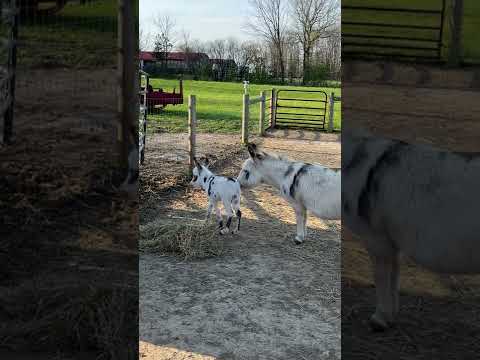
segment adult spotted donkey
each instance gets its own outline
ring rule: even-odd
[[[341,205],[341,172],[315,164],[292,161],[274,154],[270,154],[258,149],[254,143],[247,146],[250,158],[245,161],[237,179],[242,187],[253,187],[262,183],[266,183],[273,186],[279,190],[282,197],[286,199],[295,210],[297,226],[297,233],[295,239],[296,244],[302,244],[306,236],[307,210],[319,218],[334,220],[340,219]]]
[[[424,145],[409,144],[401,141],[377,137],[362,130],[353,128],[342,132],[342,225],[364,240],[373,264],[377,299],[377,307],[370,321],[374,329],[383,330],[392,324],[399,309],[399,254],[403,253],[419,264],[433,271],[447,273],[480,273],[480,154],[472,153],[449,152]]]

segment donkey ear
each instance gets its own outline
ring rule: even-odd
[[[252,158],[255,158],[257,154],[257,148],[256,144],[252,143],[248,143],[250,144],[247,144],[247,149],[249,153]]]
[[[261,151],[258,148],[255,143],[250,143],[247,145],[247,149],[250,155],[253,160],[261,160],[264,158],[265,154]]]
[[[201,165],[199,161],[198,161],[196,157],[193,158],[194,162],[194,165],[199,169],[201,169]]]

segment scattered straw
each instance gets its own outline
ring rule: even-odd
[[[140,231],[140,251],[153,252],[164,254],[173,254],[181,257],[185,259],[195,259],[212,257],[221,255],[223,251],[223,244],[215,224],[212,222],[207,224],[202,223],[198,224],[190,223],[175,224],[171,223],[156,224],[156,226],[146,227]]]

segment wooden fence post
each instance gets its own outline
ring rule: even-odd
[[[248,142],[248,134],[249,114],[249,95],[244,93],[243,98],[242,121],[241,130],[241,140],[243,144],[247,144]]]
[[[334,125],[334,109],[335,99],[335,95],[332,91],[329,101],[329,119],[328,132],[333,132]]]
[[[265,107],[266,109],[265,102],[266,98],[265,91],[262,91],[260,94],[261,98],[260,103],[260,107],[259,126],[259,134],[260,136],[264,136],[264,132],[265,116]]]
[[[119,85],[120,89],[119,94],[118,107],[120,120],[118,128],[118,138],[120,149],[120,157],[121,167],[126,171],[128,168],[128,158],[131,141],[138,141],[138,134],[136,139],[130,139],[133,133],[132,129],[138,127],[138,117],[137,113],[139,109],[137,103],[138,99],[137,88],[135,87],[137,70],[136,63],[137,55],[137,43],[138,35],[135,30],[134,13],[132,1],[126,0],[120,0],[118,10],[118,65]]]
[[[196,145],[196,120],[197,122],[196,113],[196,95],[190,95],[188,102],[188,114],[189,136],[189,170],[191,175],[194,165],[194,161]]]
[[[18,25],[19,19],[19,11],[15,0],[10,0],[10,6],[8,15],[9,17],[8,24],[11,28],[10,37],[5,41],[8,46],[7,83],[9,91],[8,91],[6,104],[0,104],[0,117],[3,118],[3,124],[0,125],[0,144],[4,143],[8,143],[12,140],[13,130],[15,96],[16,76],[17,56]],[[3,105],[7,106],[3,109]]]
[[[464,11],[464,0],[454,0],[453,12],[451,16],[451,20],[450,28],[451,30],[449,51],[448,58],[448,64],[453,67],[459,66],[462,60],[462,34]]]
[[[270,105],[270,128],[275,128],[276,124],[276,120],[275,122],[276,116],[276,92],[275,88],[272,88],[271,92]]]

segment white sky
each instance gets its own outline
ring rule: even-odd
[[[139,0],[140,8],[140,28],[144,34],[155,32],[155,28],[152,22],[152,18],[156,15],[161,14],[168,14],[176,23],[176,31],[184,29],[191,34],[191,39],[198,39],[202,41],[207,41],[232,37],[239,39],[246,39],[250,36],[241,29],[245,21],[248,9],[248,1],[244,0]]]

